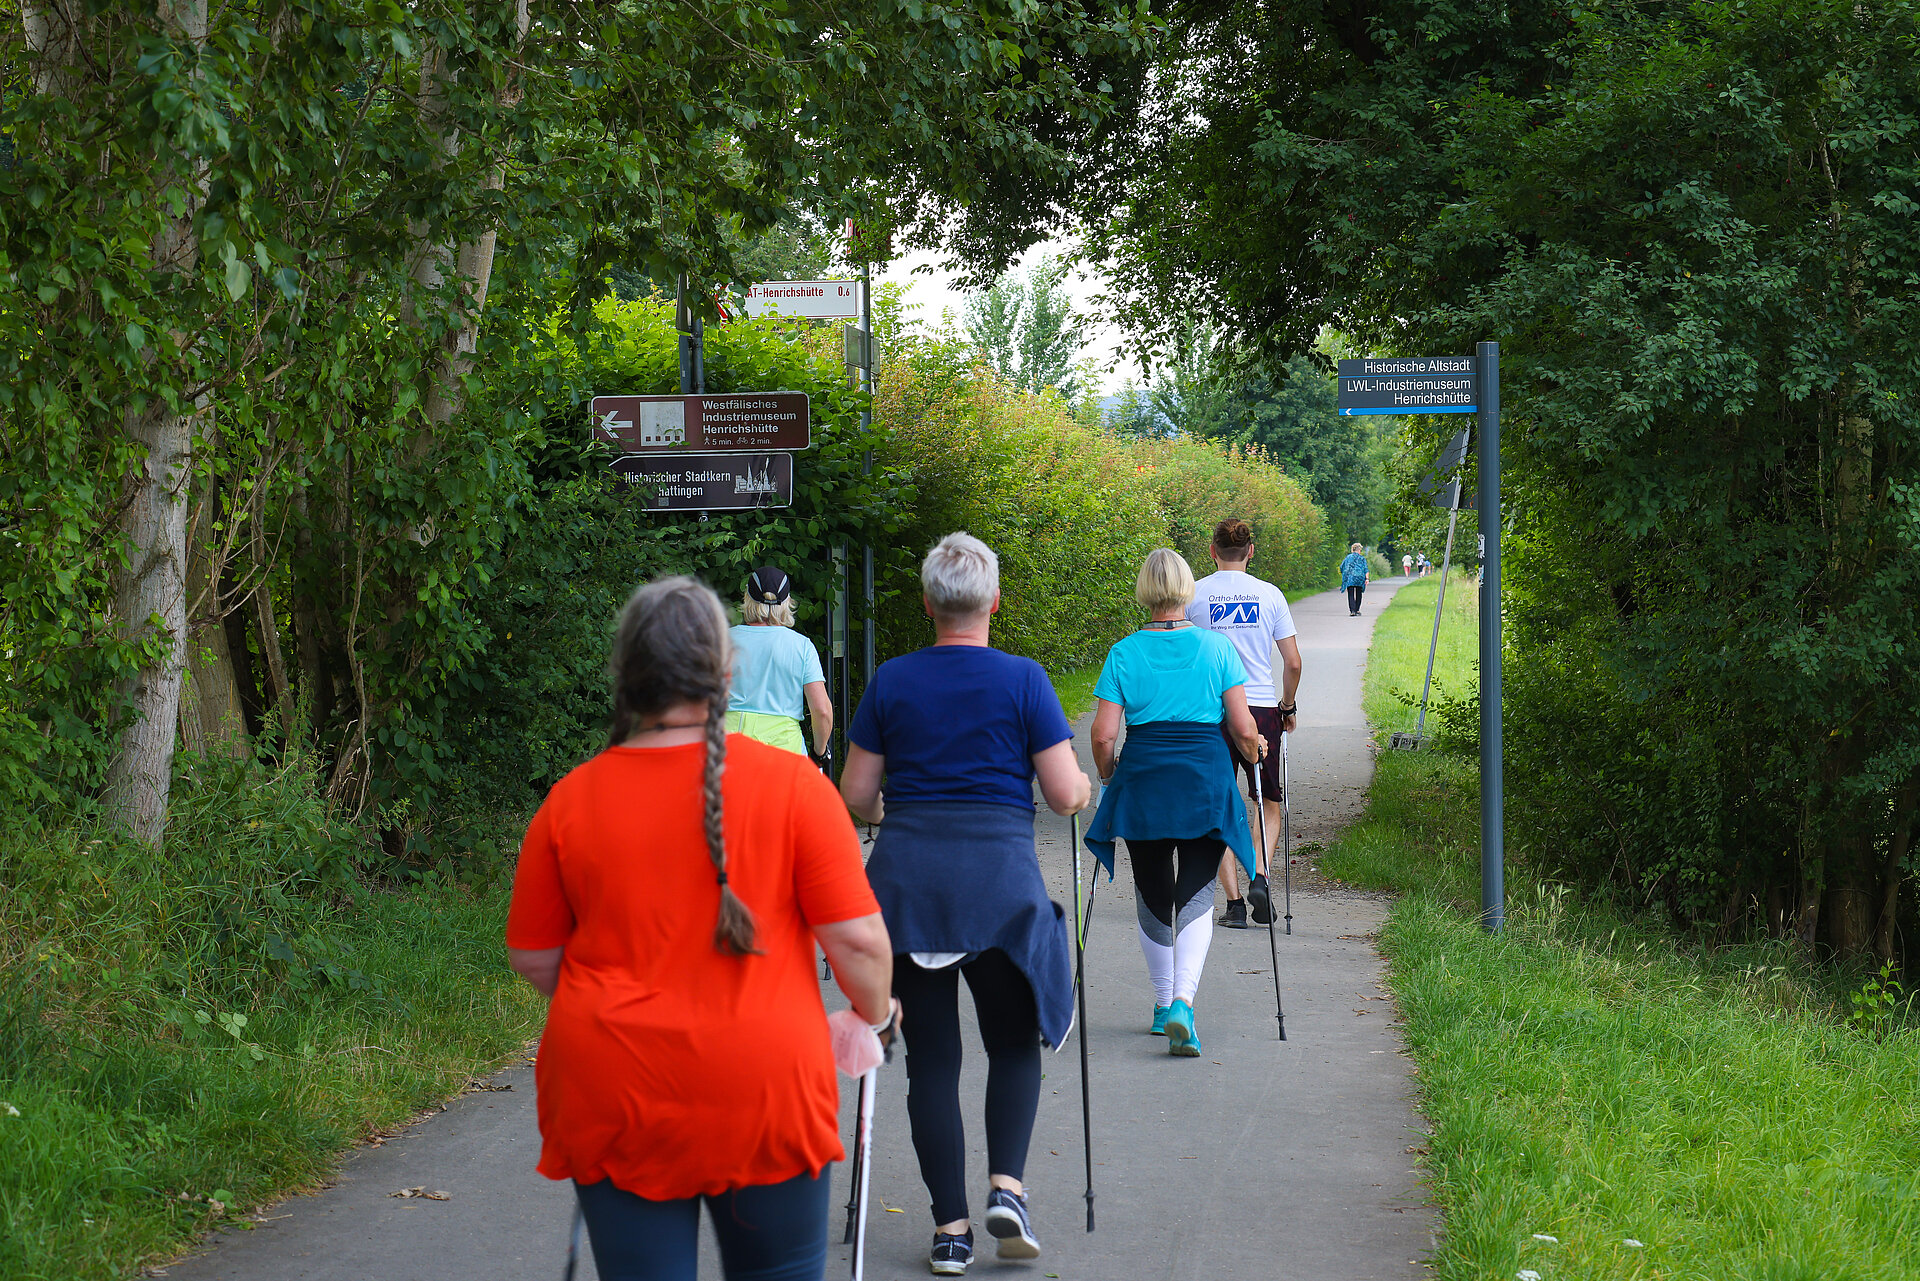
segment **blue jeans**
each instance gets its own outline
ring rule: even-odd
[[[615,1187],[610,1180],[576,1186],[601,1281],[696,1281],[700,1206],[704,1199],[717,1236],[726,1281],[822,1281],[826,1257],[831,1166],[816,1176],[800,1175],[778,1184],[745,1187],[712,1196],[666,1201],[649,1200]]]

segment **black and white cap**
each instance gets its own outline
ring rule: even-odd
[[[747,593],[753,600],[766,605],[777,605],[786,601],[791,593],[791,584],[787,574],[775,567],[763,566],[752,571],[747,582]]]

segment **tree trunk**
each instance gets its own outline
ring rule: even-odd
[[[212,486],[195,507],[189,530],[189,559],[186,595],[188,614],[186,684],[179,703],[182,745],[201,753],[243,756],[248,750],[241,692],[220,607],[217,583],[224,577],[219,537],[214,528],[219,495]]]
[[[85,7],[82,0],[24,0],[21,9],[25,36],[35,93],[41,96],[67,96],[78,60],[85,23]]]
[[[1868,883],[1871,873],[1868,861],[1871,850],[1862,848],[1866,843],[1855,834],[1834,842],[1826,862],[1828,874],[1822,902],[1822,931],[1826,945],[1840,957],[1856,956],[1870,946],[1876,901]]]
[[[270,580],[263,577],[255,589],[254,598],[257,632],[266,669],[266,693],[271,710],[277,715],[281,739],[287,742],[292,731],[293,697],[284,656]]]
[[[1796,939],[1804,950],[1811,952],[1816,942],[1821,910],[1822,890],[1820,882],[1816,876],[1803,872],[1800,878],[1800,899],[1794,929]]]
[[[412,278],[417,295],[428,295],[443,287],[449,268],[461,293],[454,324],[445,338],[426,394],[425,411],[430,426],[436,429],[459,416],[466,399],[464,379],[471,370],[487,296],[498,230],[490,225],[472,241],[457,246],[425,240],[424,229],[415,232],[422,242],[417,246]],[[453,88],[444,51],[434,50],[423,59],[421,94],[424,114],[438,132],[436,167],[457,158],[461,145],[457,129],[448,121],[446,103]],[[482,192],[498,192],[504,187],[504,160],[493,163],[481,185]],[[517,44],[524,42],[530,27],[529,0],[518,0],[516,7]],[[518,105],[522,92],[517,74],[509,78],[498,99],[508,109]],[[422,438],[422,449],[431,444],[431,433]]]
[[[106,772],[105,808],[110,817],[143,842],[158,845],[164,836],[183,674],[187,659],[187,491],[191,465],[192,421],[154,394],[141,407],[124,411],[125,433],[144,455],[130,477],[119,531],[126,543],[128,562],[115,573],[112,611],[120,637],[137,642],[157,641],[155,656],[118,683],[117,692],[133,714]],[[162,273],[189,274],[197,269],[199,255],[193,220],[203,196],[203,177],[186,165],[176,163],[170,184],[182,199],[182,212],[165,224],[152,243],[153,266]],[[158,10],[160,26],[170,35],[204,45],[207,30],[206,0],[162,1]]]
[[[1894,827],[1889,841],[1888,854],[1882,874],[1882,895],[1875,929],[1874,950],[1883,962],[1895,962],[1895,931],[1899,889],[1907,874],[1906,865],[1911,846],[1916,808],[1920,806],[1920,774],[1909,779],[1898,795],[1894,809]]]
[[[266,706],[258,670],[251,651],[249,622],[253,612],[248,606],[252,596],[242,597],[238,594],[239,582],[230,564],[223,578],[223,595],[231,604],[222,620],[227,652],[238,691],[245,735],[249,741],[257,739],[262,729]]]
[[[163,838],[187,643],[186,596],[186,487],[189,475],[191,432],[188,421],[154,400],[143,410],[126,414],[126,434],[145,451],[138,470],[129,480],[130,495],[118,529],[131,548],[130,562],[114,574],[113,609],[120,637],[133,642],[159,639],[159,655],[120,681],[116,691],[134,715],[110,763],[106,781],[106,811],[136,838],[156,846]]]

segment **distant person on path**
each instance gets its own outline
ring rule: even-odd
[[[1232,643],[1246,674],[1246,701],[1259,733],[1276,745],[1282,732],[1292,730],[1296,692],[1302,669],[1295,628],[1285,596],[1277,587],[1246,572],[1254,551],[1252,528],[1244,521],[1230,517],[1217,523],[1210,551],[1217,571],[1198,582],[1186,617],[1197,626],[1222,634]],[[1269,876],[1272,844],[1280,839],[1282,790],[1279,755],[1275,750],[1259,768],[1268,845],[1258,851],[1256,868],[1245,901],[1240,895],[1238,870],[1233,860],[1222,858],[1219,877],[1229,899],[1221,923],[1231,928],[1247,928],[1247,909],[1250,902],[1254,921],[1265,926],[1273,920]],[[1253,758],[1240,754],[1228,732],[1229,746],[1252,791]],[[1283,661],[1282,690],[1275,689],[1273,657],[1277,648]]]
[[[1411,553],[1402,555],[1403,575],[1410,579],[1413,575],[1413,569],[1414,559]]]
[[[1427,575],[1431,567],[1430,562],[1425,553],[1419,553],[1417,560],[1417,567],[1419,571],[1419,576],[1423,578]]]
[[[1246,758],[1259,761],[1267,747],[1248,708],[1246,672],[1233,644],[1220,634],[1193,625],[1185,615],[1196,586],[1180,554],[1164,547],[1150,553],[1137,576],[1136,597],[1151,620],[1110,649],[1096,687],[1096,710],[1091,735],[1095,765],[1102,777],[1112,779],[1085,841],[1111,875],[1116,840],[1125,839],[1134,876],[1139,940],[1156,994],[1150,1033],[1166,1035],[1174,1056],[1196,1057],[1202,1052],[1193,1006],[1211,938],[1214,878],[1229,848],[1251,875],[1252,846],[1222,725]],[[1124,716],[1128,736],[1124,753],[1114,754]]]
[[[989,1185],[984,1222],[1003,1259],[1032,1259],[1040,1255],[1022,1181],[1042,1080],[1041,1044],[1059,1047],[1072,1027],[1073,981],[1065,913],[1049,899],[1035,851],[1032,787],[1036,776],[1050,809],[1065,816],[1086,807],[1092,786],[1073,754],[1072,731],[1050,682],[1038,663],[990,648],[990,621],[1000,604],[997,555],[978,539],[959,532],[940,540],[922,562],[923,605],[935,622],[935,644],[887,662],[877,670],[855,713],[840,790],[855,817],[880,825],[867,870],[895,947],[892,988],[902,1004],[911,1133],[936,1224],[929,1262],[934,1275],[961,1276],[974,1256],[959,1083],[962,1059],[957,983],[967,979],[988,1061],[985,1108]]]
[[[727,729],[792,752],[807,754],[800,721],[810,712],[814,755],[824,755],[831,737],[834,715],[818,653],[810,639],[794,630],[794,607],[789,576],[776,567],[762,566],[749,576],[742,602],[743,623],[730,630],[736,662],[730,689]]]
[[[1360,615],[1363,596],[1369,581],[1369,568],[1362,543],[1351,543],[1349,554],[1341,561],[1340,568],[1343,588],[1347,591],[1350,615],[1356,617]]]
[[[536,1063],[542,1174],[574,1181],[601,1277],[609,1281],[694,1281],[701,1202],[706,1202],[729,1279],[820,1281],[825,1264],[830,1162],[841,1158],[836,1069],[813,962],[817,942],[858,1015],[880,1030],[892,1022],[891,945],[861,864],[859,841],[833,786],[803,758],[724,730],[732,659],[725,612],[717,595],[693,579],[673,576],[639,588],[623,610],[613,648],[614,711],[608,747],[555,784],[523,840],[506,932],[510,965],[551,1001]]]

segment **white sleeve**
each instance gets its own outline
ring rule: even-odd
[[[1271,636],[1275,642],[1295,636],[1297,631],[1290,609],[1283,593],[1275,586],[1272,603],[1275,607],[1272,612],[1274,622]]]

